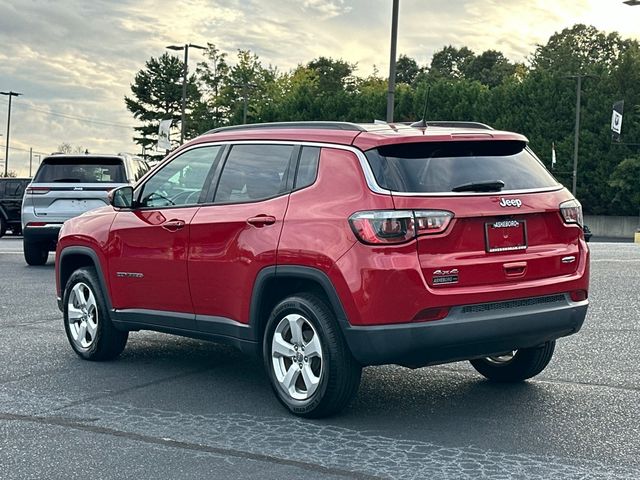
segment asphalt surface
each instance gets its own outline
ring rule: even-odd
[[[27,267],[22,256],[20,238],[0,239],[0,479],[63,478],[139,479],[182,478],[331,479],[335,478],[534,479],[640,479],[640,247],[636,244],[592,243],[591,305],[585,325],[579,334],[559,341],[551,364],[535,379],[520,385],[492,385],[463,363],[413,370],[392,366],[366,368],[357,398],[341,416],[319,421],[304,421],[287,414],[274,397],[260,365],[223,346],[149,332],[133,333],[122,356],[114,362],[96,363],[79,360],[68,345],[55,301],[52,258],[45,267]]]

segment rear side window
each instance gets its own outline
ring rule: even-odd
[[[117,158],[53,157],[44,159],[33,181],[35,183],[126,183],[126,174],[123,161]]]
[[[466,141],[462,142],[436,142],[405,144],[384,146],[365,152],[378,184],[383,188],[397,192],[436,193],[452,192],[455,188],[470,184],[499,181],[504,182],[503,190],[516,190],[553,187],[558,183],[536,157],[527,149],[525,142],[515,141]]]
[[[6,181],[6,188],[5,195],[12,197],[22,197],[24,192],[25,183],[21,181]]]
[[[235,203],[252,202],[274,197],[287,191],[287,177],[291,158],[294,149],[293,145],[236,145],[232,147],[222,171],[216,192],[214,203],[224,203],[231,202]]]
[[[303,147],[300,155],[294,189],[300,189],[308,186],[314,183],[316,179],[320,152],[320,148],[316,147]]]

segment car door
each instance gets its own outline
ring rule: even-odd
[[[259,271],[266,266],[275,265],[278,241],[287,207],[292,178],[290,165],[300,149],[292,145],[239,144],[231,146],[217,183],[212,205],[203,206],[195,215],[191,224],[191,238],[188,263],[189,278],[198,328],[206,332],[224,334],[229,327],[247,322],[252,288]]]
[[[187,272],[187,255],[189,244],[190,224],[206,194],[217,158],[221,150],[220,146],[203,146],[185,151],[163,166],[136,189],[137,207],[130,211],[118,212],[110,230],[109,242],[110,246],[109,267],[113,306],[119,310],[127,310],[130,318],[137,316],[139,321],[177,328],[193,329],[195,325]]]

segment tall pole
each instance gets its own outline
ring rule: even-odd
[[[581,91],[582,75],[577,74],[576,79],[577,77],[576,110],[575,130],[574,141],[574,156],[573,160],[572,183],[572,194],[576,197],[577,175],[578,154],[579,144],[580,118],[581,108]]]
[[[174,50],[184,50],[184,58],[183,75],[181,107],[181,129],[180,144],[183,144],[186,131],[186,106],[187,86],[188,64],[188,53],[189,47],[197,48],[203,50],[207,48],[194,44],[189,43],[182,46],[171,45],[166,47],[167,49]]]
[[[399,0],[393,0],[392,13],[391,45],[390,52],[390,64],[388,84],[387,111],[386,121],[389,123],[393,123],[394,113],[394,101],[396,73],[396,52],[397,40],[398,20]]]
[[[186,95],[187,85],[188,63],[188,52],[189,44],[185,44],[184,49],[184,64],[183,75],[182,96],[181,119],[181,131],[180,144],[183,144],[185,135],[186,127]]]
[[[32,167],[33,153],[33,149],[34,148],[30,147],[29,156],[29,177],[33,176],[32,175]]]
[[[5,161],[4,176],[6,177],[8,174],[9,147],[10,141],[10,124],[11,116],[12,96],[19,96],[23,94],[11,91],[10,91],[8,92],[0,92],[1,95],[9,96],[8,111],[7,127],[6,134],[5,157]]]

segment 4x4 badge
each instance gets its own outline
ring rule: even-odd
[[[499,204],[502,207],[513,207],[520,208],[522,205],[522,201],[519,199],[507,199],[501,196]]]

